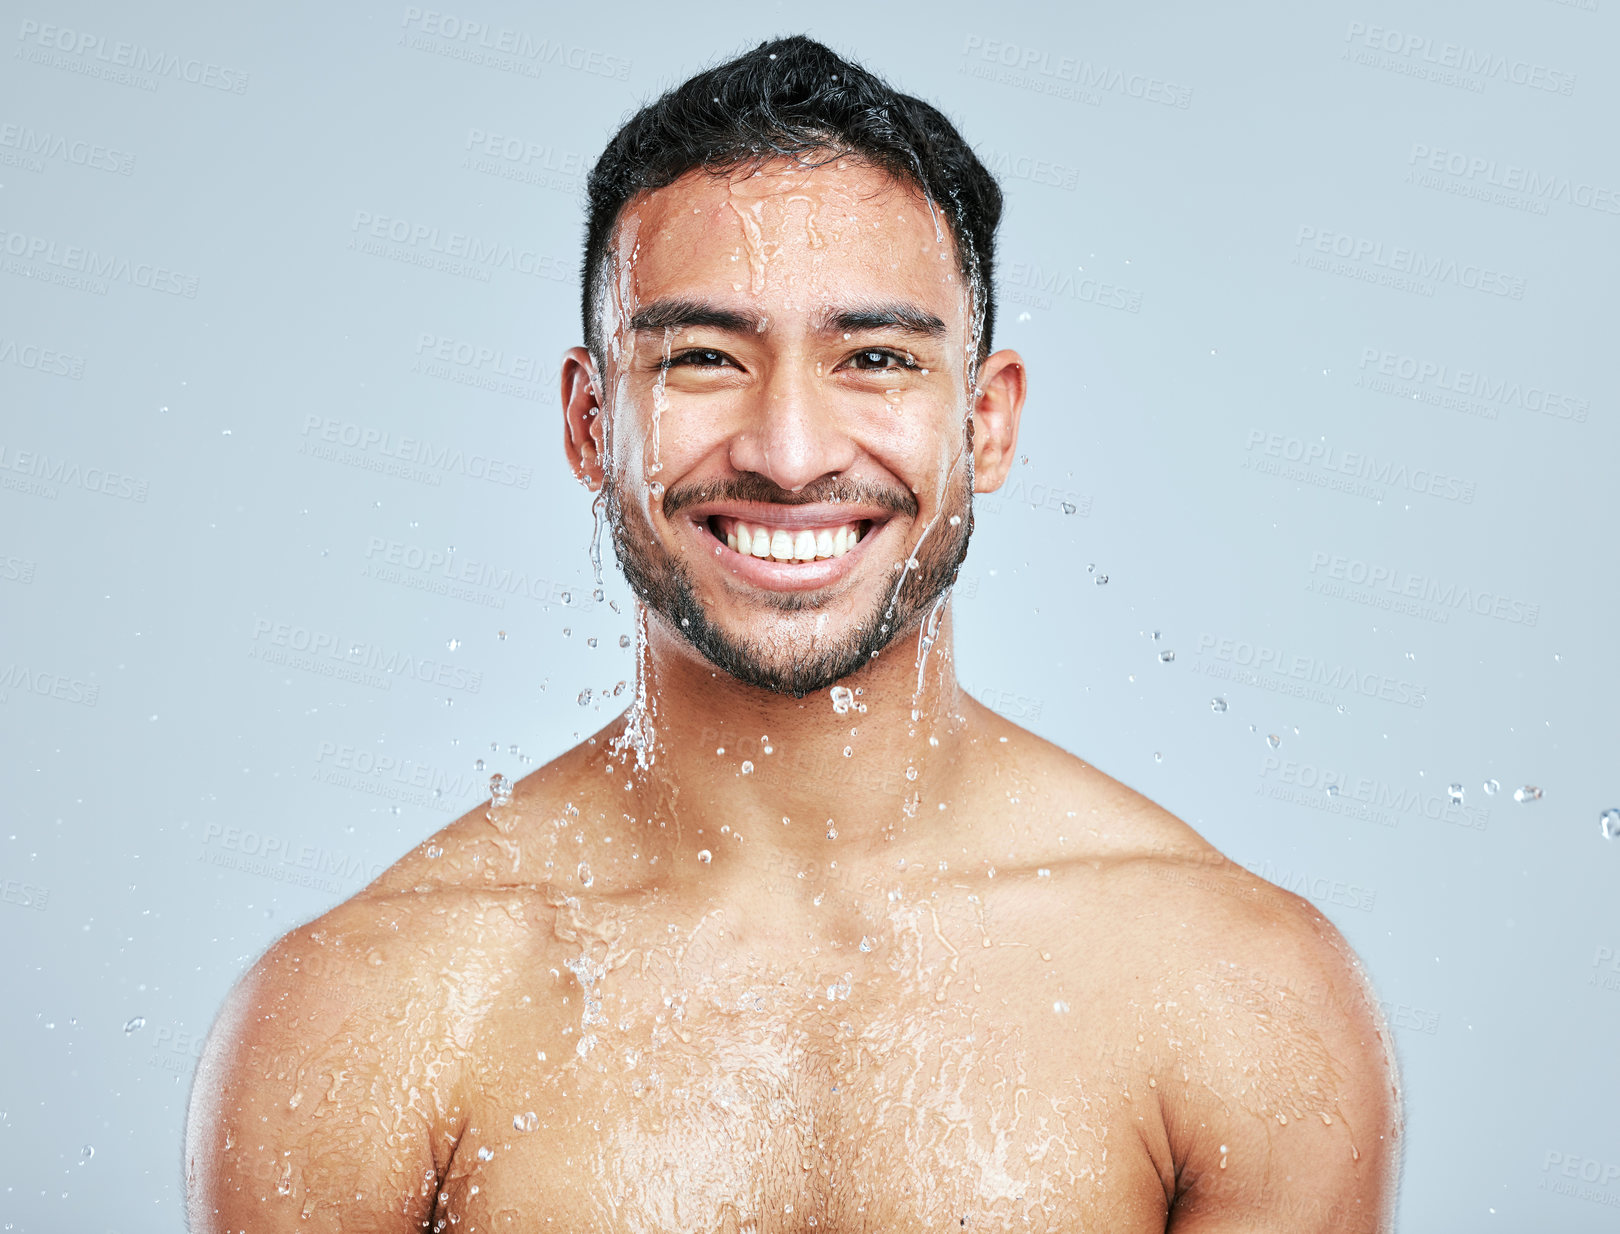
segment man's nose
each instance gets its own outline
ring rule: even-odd
[[[834,399],[815,375],[796,366],[780,366],[755,391],[745,424],[732,440],[728,461],[739,471],[751,471],[766,476],[779,487],[794,492],[824,475],[846,471],[854,465],[856,448],[843,423]]]

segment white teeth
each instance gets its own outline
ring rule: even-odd
[[[725,541],[728,547],[741,554],[763,559],[804,562],[841,556],[860,540],[859,524],[830,528],[790,530],[747,524],[737,521],[725,530]]]

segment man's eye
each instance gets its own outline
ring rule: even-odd
[[[870,371],[892,368],[917,368],[916,362],[910,356],[886,349],[871,349],[858,352],[851,359],[851,365],[859,370]]]
[[[702,367],[718,367],[729,363],[728,358],[722,353],[709,349],[696,349],[679,353],[667,359],[661,359],[659,367],[665,369],[677,366]]]

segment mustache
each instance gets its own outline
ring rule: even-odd
[[[744,473],[735,477],[674,487],[666,491],[661,502],[665,517],[672,516],[684,507],[715,501],[756,502],[788,506],[826,502],[840,502],[877,507],[891,513],[915,517],[920,509],[916,497],[904,489],[861,482],[848,481],[836,476],[821,477],[795,492],[780,487],[766,477],[755,473]]]

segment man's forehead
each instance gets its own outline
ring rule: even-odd
[[[674,232],[686,236],[716,227],[721,234],[714,238],[735,243],[748,231],[745,215],[760,225],[791,226],[802,231],[809,220],[807,239],[828,242],[853,237],[854,232],[903,230],[908,223],[937,240],[929,204],[919,189],[862,160],[847,156],[828,161],[808,163],[785,159],[723,172],[695,168],[668,185],[639,194],[626,204],[622,217],[636,216],[638,227],[618,230],[615,241],[622,241],[629,231],[637,234],[644,248],[649,235]]]
[[[821,317],[829,306],[928,298],[938,310],[962,293],[950,231],[937,223],[931,205],[917,189],[882,170],[849,158],[813,167],[782,160],[760,168],[719,175],[704,171],[690,172],[668,186],[642,194],[625,206],[611,246],[618,284],[628,295],[626,309],[674,298],[723,299],[758,317],[788,308]],[[769,308],[758,296],[768,289],[776,303]]]

